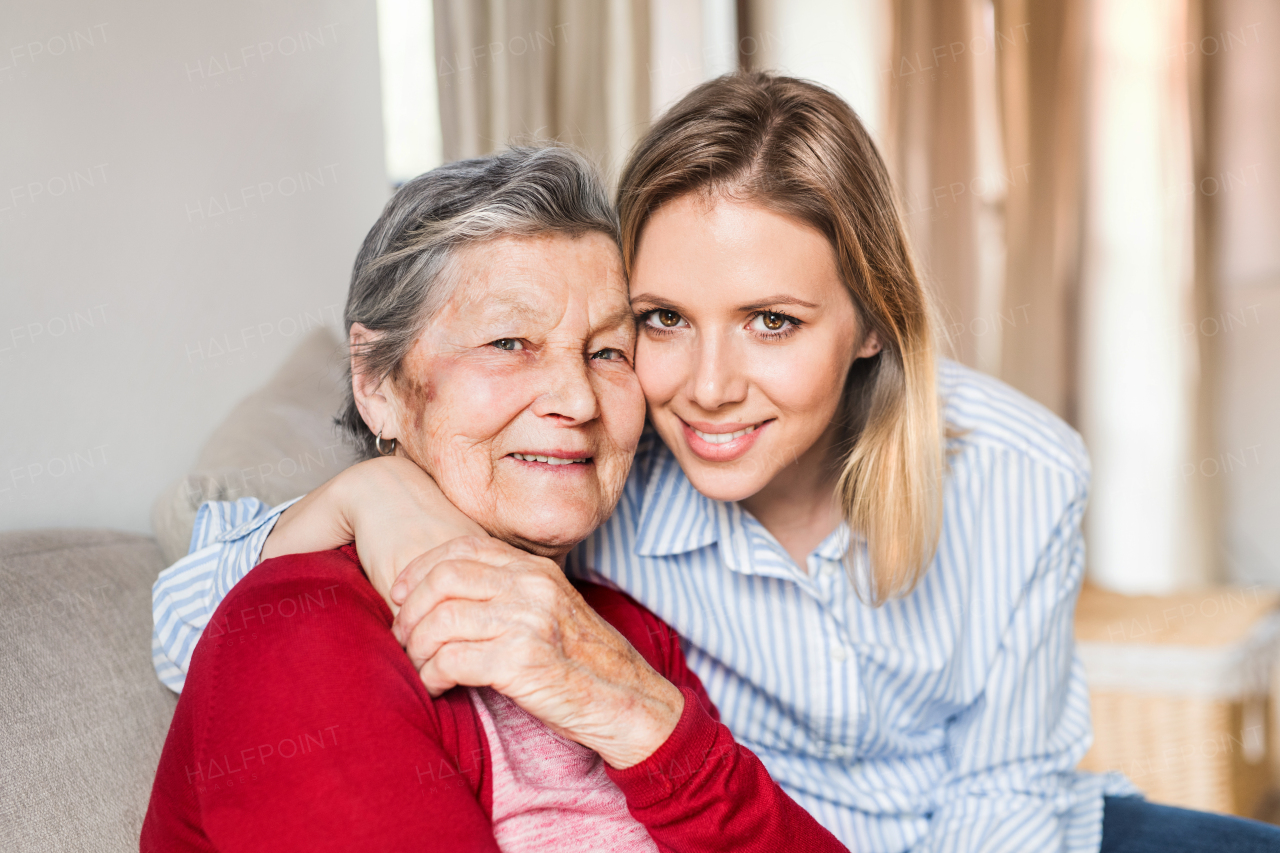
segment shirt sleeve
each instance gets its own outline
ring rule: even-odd
[[[153,665],[160,680],[175,693],[182,690],[194,648],[210,619],[231,588],[257,564],[264,544],[280,515],[300,497],[272,508],[255,498],[243,498],[233,502],[205,502],[197,513],[188,555],[162,572],[153,586],[153,628],[152,649]]]
[[[918,853],[1021,851],[1055,851],[1066,849],[1066,814],[1073,807],[1072,772],[1088,748],[1091,737],[1088,694],[1082,667],[1074,653],[1073,616],[1084,573],[1084,548],[1081,523],[1087,496],[1087,480],[1080,480],[1047,537],[1002,634],[980,698],[949,722],[946,733],[950,775],[939,792],[927,835],[912,849]]]
[[[669,739],[645,761],[624,770],[607,770],[610,776],[625,794],[631,814],[644,825],[662,851],[732,850],[737,851],[847,851],[843,845],[779,787],[757,756],[736,741],[723,723],[697,675],[688,666],[679,638],[666,624],[633,602],[643,621],[642,635],[656,648],[645,655],[664,677],[680,688],[686,699],[681,717]],[[636,633],[618,626],[624,635]]]

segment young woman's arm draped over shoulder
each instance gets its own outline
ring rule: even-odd
[[[413,558],[453,538],[466,535],[484,536],[484,531],[450,504],[428,476],[409,460],[387,457],[358,463],[307,495],[271,509],[255,498],[204,503],[197,514],[189,554],[161,573],[153,588],[153,664],[162,682],[175,691],[181,691],[193,652],[203,630],[224,597],[260,560],[278,556],[328,550],[356,540],[364,566],[384,570],[369,577],[385,599],[396,574]]]
[[[388,629],[391,615],[362,578],[347,549],[280,559],[262,567],[267,576],[244,582],[225,602],[206,632],[164,748],[142,834],[141,850],[275,851],[292,849],[322,851],[433,849],[485,853],[497,851],[488,814],[484,736],[464,691],[432,701]]]
[[[663,745],[646,760],[624,770],[607,771],[626,796],[630,810],[664,851],[732,850],[737,851],[846,851],[844,846],[780,788],[754,753],[737,743],[716,710],[697,675],[688,668],[679,638],[670,627],[623,593],[589,584],[581,588],[587,602],[629,640],[658,672],[682,690],[685,696],[684,711],[674,731]]]

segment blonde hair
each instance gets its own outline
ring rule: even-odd
[[[621,177],[618,199],[624,263],[630,275],[641,233],[649,217],[665,203],[691,192],[719,193],[756,203],[805,222],[828,237],[863,330],[874,330],[882,346],[879,355],[856,361],[847,379],[840,414],[842,459],[837,488],[849,529],[866,537],[871,569],[864,577],[848,567],[858,592],[874,604],[910,591],[924,574],[936,550],[941,523],[944,432],[935,380],[935,347],[931,303],[914,264],[888,172],[869,135],[850,106],[833,93],[811,82],[763,73],[726,75],[697,87],[663,115],[635,149]]]

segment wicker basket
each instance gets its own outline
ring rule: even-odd
[[[1154,802],[1253,817],[1272,784],[1272,760],[1267,754],[1274,735],[1270,708],[1271,676],[1280,628],[1280,594],[1256,589],[1223,589],[1170,596],[1126,596],[1086,586],[1076,610],[1076,635],[1091,689],[1094,744],[1081,763],[1082,769],[1095,771],[1120,770]]]

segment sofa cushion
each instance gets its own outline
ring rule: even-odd
[[[0,534],[0,649],[0,836],[0,851],[137,851],[141,823],[176,699],[156,678],[150,658],[151,586],[164,563],[154,540],[138,535],[94,530],[51,530]]]
[[[153,505],[152,527],[167,565],[187,554],[196,512],[203,502],[255,497],[272,506],[311,491],[356,461],[356,451],[341,438],[333,421],[344,396],[346,349],[328,329],[320,327],[303,340],[269,383],[243,399],[217,428],[201,452],[195,468],[163,492]]]

